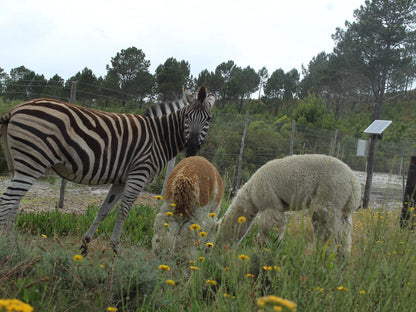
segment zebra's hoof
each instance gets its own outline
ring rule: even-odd
[[[85,257],[88,255],[88,250],[87,246],[82,245],[79,249],[81,253],[82,256]]]

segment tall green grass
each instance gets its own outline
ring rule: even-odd
[[[36,311],[104,311],[109,307],[114,307],[121,311],[254,311],[258,309],[256,299],[268,295],[274,295],[295,302],[299,311],[414,311],[416,306],[414,291],[416,280],[416,250],[415,233],[409,229],[399,229],[398,224],[398,214],[369,209],[357,212],[354,217],[353,249],[350,258],[344,259],[329,253],[321,243],[312,241],[311,228],[306,216],[302,214],[292,214],[285,237],[282,242],[261,248],[254,245],[252,239],[256,234],[255,228],[239,248],[224,249],[220,246],[207,247],[202,241],[199,245],[199,253],[189,262],[176,255],[156,257],[149,250],[154,213],[151,208],[138,207],[132,211],[124,229],[120,257],[114,257],[108,245],[108,237],[111,233],[114,216],[101,227],[93,243],[96,250],[84,259],[77,258],[80,237],[88,227],[95,213],[95,207],[84,216],[65,215],[58,212],[41,215],[20,215],[18,222],[18,238],[5,240],[0,245],[0,292],[2,298],[18,298],[34,306]]]

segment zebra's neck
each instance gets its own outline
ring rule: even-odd
[[[184,118],[185,108],[181,109],[168,115],[156,117],[153,117],[150,119],[154,121],[155,129],[159,132],[158,136],[161,144],[157,144],[161,147],[160,156],[163,157],[166,162],[173,158],[180,152],[183,150],[185,144],[184,131]]]

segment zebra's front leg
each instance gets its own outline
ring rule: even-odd
[[[118,212],[117,218],[111,238],[111,245],[115,254],[118,254],[118,249],[120,241],[121,234],[125,220],[126,220],[129,214],[130,209],[143,187],[142,185],[138,185],[131,183],[127,183],[126,185]]]
[[[82,255],[85,256],[88,254],[88,244],[91,240],[99,225],[107,216],[111,210],[118,201],[120,197],[123,192],[125,185],[123,184],[113,184],[110,188],[106,197],[104,201],[100,207],[94,220],[89,229],[82,239],[82,245],[80,248]]]

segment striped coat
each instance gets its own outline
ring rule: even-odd
[[[193,101],[167,115],[156,117],[133,114],[119,114],[95,110],[50,99],[37,99],[16,106],[0,118],[2,141],[9,167],[13,176],[11,184],[0,198],[0,227],[8,232],[13,225],[20,201],[30,187],[47,169],[51,168],[65,179],[81,184],[113,184],[97,215],[96,219],[84,238],[83,249],[87,253],[87,244],[101,221],[105,218],[118,199],[122,196],[121,206],[111,240],[113,247],[117,250],[122,227],[133,203],[144,186],[159,174],[169,159],[174,157],[183,149],[187,156],[196,154],[204,140],[208,130],[211,116],[211,107],[215,100],[213,95],[207,95],[205,87],[201,87],[196,98],[188,97]]]

